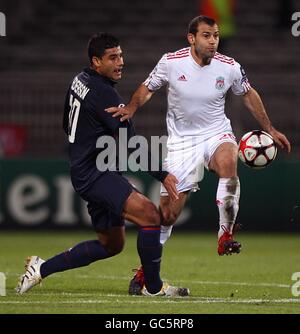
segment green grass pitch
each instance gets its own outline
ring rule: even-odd
[[[162,278],[173,284],[189,287],[192,295],[187,298],[170,298],[160,297],[150,298],[139,296],[127,296],[128,283],[132,275],[131,269],[137,267],[139,263],[136,248],[136,235],[134,230],[127,234],[127,241],[124,251],[116,257],[95,263],[87,267],[61,273],[54,274],[43,281],[42,286],[38,286],[21,296],[17,295],[14,290],[19,275],[23,273],[24,258],[29,255],[38,255],[45,259],[68,248],[80,241],[95,238],[94,232],[0,232],[0,271],[6,275],[6,296],[0,296],[0,313],[56,313],[141,314],[165,314],[252,313],[256,314],[277,313],[300,313],[300,297],[296,295],[300,288],[295,285],[292,294],[292,285],[298,282],[291,280],[293,273],[300,272],[300,234],[252,234],[240,233],[238,240],[242,243],[243,249],[239,255],[219,257],[216,252],[216,234],[195,232],[191,234],[179,233],[176,229],[165,247],[161,270]]]

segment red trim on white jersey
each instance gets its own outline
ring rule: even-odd
[[[174,52],[170,52],[166,55],[168,56],[172,56],[184,53],[189,52],[190,47],[189,49],[189,47],[185,48],[184,48]]]
[[[223,58],[228,61],[233,61],[235,60],[231,57],[229,57],[218,52],[217,53],[216,51],[215,56],[222,58]]]
[[[170,57],[167,57],[167,60],[169,60],[181,58],[189,57],[189,54],[185,55],[179,56]]]
[[[248,92],[251,88],[251,86],[248,80],[249,79],[245,80],[242,84],[243,87],[245,92]]]
[[[167,56],[167,60],[172,59],[180,58],[189,56],[189,49],[191,48],[185,48],[183,49],[182,49],[172,53],[168,53]]]
[[[216,52],[213,58],[214,59],[218,60],[218,61],[226,63],[232,65],[234,65],[235,62],[233,58],[228,57],[217,52]]]

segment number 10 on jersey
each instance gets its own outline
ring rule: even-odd
[[[70,143],[74,143],[75,139],[75,136],[77,125],[79,114],[80,109],[81,105],[80,101],[75,98],[71,93],[69,102],[70,108],[69,116],[68,131],[68,138]]]

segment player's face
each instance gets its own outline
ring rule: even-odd
[[[192,53],[205,65],[209,64],[214,55],[217,50],[219,42],[219,30],[216,24],[212,26],[206,24],[202,22],[198,26],[198,30],[196,36],[192,34],[188,34],[188,39],[191,45],[192,49]]]
[[[109,78],[110,79],[116,81],[121,79],[122,73],[122,69],[124,65],[123,57],[121,49],[119,45],[118,47],[106,49],[104,55],[100,58],[99,59],[97,71],[102,75]]]

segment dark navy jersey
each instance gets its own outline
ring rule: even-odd
[[[109,107],[116,107],[123,104],[122,99],[114,87],[115,82],[99,74],[90,68],[86,68],[73,79],[66,96],[64,112],[63,125],[64,130],[68,136],[69,142],[69,150],[72,182],[75,190],[80,192],[84,191],[99,177],[105,173],[98,170],[96,164],[97,157],[101,150],[95,146],[98,138],[105,135],[116,137],[120,127],[126,127],[128,140],[134,133],[134,128],[131,121],[121,122],[119,117],[115,118],[104,110]],[[167,174],[166,172],[158,172],[152,174],[156,179],[163,180]]]
[[[119,127],[127,127],[129,133],[129,137],[134,134],[134,129],[131,122],[127,122],[121,123],[119,118],[114,118],[103,109],[123,104],[122,99],[114,87],[114,82],[103,76],[91,69],[87,68],[76,76],[73,80],[68,90],[65,102],[63,125],[64,130],[68,136],[69,144],[69,152],[71,168],[71,175],[73,184],[76,190],[82,191],[88,187],[103,173],[96,168],[96,159],[101,149],[96,148],[96,143],[99,137],[104,135],[113,136],[117,136]]]

